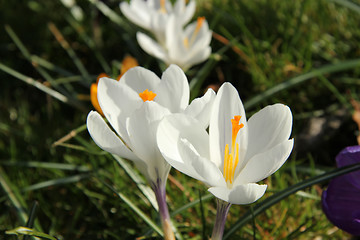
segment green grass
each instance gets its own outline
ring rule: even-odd
[[[152,204],[152,198],[144,181],[128,161],[116,160],[110,155],[101,151],[90,138],[84,125],[87,114],[92,108],[90,102],[78,97],[89,94],[89,86],[102,71],[117,76],[122,58],[127,54],[136,57],[141,65],[160,75],[165,66],[141,50],[134,39],[137,28],[121,15],[117,1],[111,0],[104,5],[97,1],[77,1],[86,14],[82,22],[76,21],[60,1],[5,1],[1,5],[7,10],[0,14],[0,51],[0,75],[1,79],[0,108],[0,239],[17,239],[16,235],[5,235],[5,231],[28,224],[28,218],[35,221],[30,227],[61,239],[133,239],[144,235],[143,239],[161,239],[156,231],[159,223],[158,216]],[[205,16],[215,34],[211,44],[214,53],[209,60],[189,70],[187,74],[192,86],[192,97],[198,96],[210,85],[217,87],[225,80],[235,84],[250,116],[265,105],[281,102],[290,106],[294,116],[293,136],[298,144],[288,162],[275,175],[265,180],[270,189],[258,203],[263,203],[269,197],[289,187],[335,167],[334,157],[345,146],[356,145],[357,125],[351,121],[351,99],[359,100],[360,66],[360,24],[359,1],[327,0],[266,1],[198,0],[196,16]],[[321,182],[289,196],[264,211],[231,234],[228,239],[349,239],[349,235],[334,227],[321,211],[320,195],[327,182]],[[216,204],[204,185],[172,169],[171,175],[175,180],[168,181],[167,188],[169,208],[174,222],[182,239],[206,239],[210,236],[216,211]],[[306,133],[309,122],[317,118],[328,120],[337,115],[340,109],[345,111],[338,118],[339,126],[325,130],[313,145],[305,145],[303,136],[317,138]],[[227,220],[225,234],[237,224],[250,207],[233,205]],[[71,132],[74,133],[59,145],[54,143]],[[256,203],[251,208],[256,212]],[[65,40],[58,42],[61,35]]]

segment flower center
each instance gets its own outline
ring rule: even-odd
[[[154,92],[150,91],[147,89],[146,90],[140,93],[139,94],[139,95],[144,102],[149,101],[153,101],[153,100],[156,96],[156,94]]]
[[[183,41],[185,47],[188,48],[192,45],[195,40],[197,35],[201,28],[205,19],[205,17],[198,17],[197,22],[196,28],[195,29],[192,35],[191,36],[190,41],[186,36],[185,39]]]
[[[240,129],[244,127],[244,124],[240,123],[241,116],[238,115],[231,119],[232,127],[232,136],[231,149],[231,153],[229,150],[229,144],[226,144],[225,148],[224,159],[224,164],[223,175],[227,184],[228,188],[232,188],[232,184],[234,180],[234,178],[235,170],[238,164],[239,160],[239,144],[235,142],[236,140],[237,135]]]

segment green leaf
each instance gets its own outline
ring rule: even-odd
[[[56,238],[51,236],[45,233],[36,231],[36,230],[30,228],[24,227],[18,227],[12,230],[6,231],[5,233],[9,235],[17,235],[33,236],[38,237],[43,239],[56,240],[58,239]]]

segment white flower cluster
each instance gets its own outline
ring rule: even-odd
[[[194,15],[195,9],[195,0],[191,0],[187,5],[184,0],[177,0],[173,6],[169,0],[133,0],[129,3],[123,2],[119,5],[122,12],[130,21],[151,33],[154,37],[154,39],[141,32],[137,32],[137,40],[142,49],[149,54],[163,61],[168,65],[173,64],[180,66],[183,70],[187,70],[192,66],[207,60],[211,53],[210,40],[211,42],[212,33],[205,18],[200,16],[196,21],[186,26]]]

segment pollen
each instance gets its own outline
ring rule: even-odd
[[[156,96],[156,94],[154,92],[150,91],[147,89],[146,90],[140,93],[139,94],[140,97],[144,102],[149,101],[153,101],[153,100]]]
[[[237,115],[232,119],[231,118],[232,128],[232,136],[231,149],[231,153],[229,150],[229,144],[226,144],[224,154],[224,164],[223,175],[228,186],[231,188],[234,180],[235,171],[237,166],[239,162],[239,145],[240,144],[236,143],[236,138],[238,133],[240,129],[244,127],[244,123],[240,123],[241,116]]]

